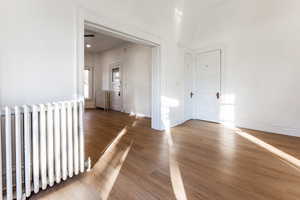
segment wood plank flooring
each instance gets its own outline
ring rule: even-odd
[[[32,197],[31,199],[44,199],[55,200],[59,199],[122,200],[151,200],[158,199],[167,200],[171,199],[184,200],[267,200],[295,200],[300,199],[300,169],[277,155],[247,139],[234,131],[217,124],[193,120],[189,121],[166,132],[155,131],[150,128],[150,119],[136,118],[123,113],[115,112],[106,112],[99,110],[87,110],[85,117],[86,149],[86,155],[91,157],[93,167],[91,171],[67,181],[50,189]],[[298,160],[300,159],[300,138],[279,135],[250,130],[241,130],[244,132],[276,148]]]

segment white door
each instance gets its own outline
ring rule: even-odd
[[[193,96],[194,118],[202,120],[216,122],[220,122],[220,101],[219,103],[220,98],[221,86],[221,50],[212,51],[212,52],[196,54],[196,63],[194,69],[194,87]]]
[[[121,68],[120,64],[114,64],[116,65],[112,65],[110,69],[111,69],[111,105],[111,109],[117,111],[122,111],[122,87],[121,82],[122,84],[121,73]]]
[[[185,75],[185,100],[184,98],[185,104],[185,113],[184,111],[185,116],[185,120],[189,120],[193,118],[193,101],[192,97],[193,91],[193,78],[190,77],[193,77],[193,67],[194,69],[193,62],[193,55],[190,53],[185,53],[184,59]]]

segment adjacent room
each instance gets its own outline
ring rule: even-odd
[[[249,1],[227,0],[134,0],[127,1],[111,0],[29,0],[25,1],[11,0],[1,2],[0,15],[1,32],[0,45],[0,200],[44,199],[49,200],[157,200],[300,200],[300,86],[299,82],[300,66],[300,25],[299,20],[300,0],[253,0]]]
[[[90,109],[95,108],[106,110],[112,110],[145,117],[151,117],[151,85],[152,51],[152,47],[128,41],[94,31],[87,28],[85,30],[85,68],[84,72],[85,79],[84,83],[85,107]]]

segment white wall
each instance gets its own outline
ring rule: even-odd
[[[74,98],[76,94],[76,63],[77,57],[76,41],[78,13],[79,8],[84,9],[90,14],[99,16],[106,21],[110,21],[123,27],[133,27],[141,32],[160,38],[162,46],[162,96],[178,101],[178,105],[171,109],[169,121],[174,124],[183,120],[183,75],[182,71],[183,61],[183,54],[177,43],[183,44],[189,33],[189,18],[186,2],[182,0],[133,0],[129,1],[115,0],[30,0],[24,1],[10,0],[1,2],[0,13],[0,22],[1,26],[0,43],[0,105],[14,105],[38,103]]]
[[[110,65],[116,63],[121,63],[122,73],[123,99],[123,106],[124,112],[129,113],[134,113],[144,115],[150,117],[151,115],[151,78],[152,56],[152,49],[149,47],[133,44],[127,44],[101,53],[95,56],[96,63],[95,66],[95,91],[110,90]]]
[[[75,7],[68,1],[36,1],[32,0],[28,1],[21,1],[13,0],[11,1],[5,1],[1,2],[0,15],[0,23],[1,27],[0,40],[0,105],[7,105],[39,103],[58,100],[73,98],[75,88],[74,79],[75,70],[74,66],[75,56]]]
[[[183,49],[178,45],[196,48],[212,48],[216,46],[223,46],[225,51],[224,92],[235,95],[235,114],[239,124],[252,128],[264,129],[287,134],[299,135],[299,122],[300,110],[298,101],[299,97],[299,86],[298,82],[299,66],[299,35],[298,10],[300,2],[296,0],[256,0],[248,1],[230,0],[226,1],[220,0],[201,1],[197,0],[186,1],[182,0],[133,0],[129,1],[119,0],[30,0],[24,1],[11,0],[1,2],[0,11],[0,105],[14,105],[38,103],[73,98],[76,94],[76,43],[78,8],[84,8],[87,12],[98,16],[122,27],[133,27],[141,32],[160,38],[162,45],[162,76],[162,93],[164,112],[168,113],[163,117],[172,125],[182,122],[183,118],[184,90]],[[193,35],[195,40],[190,41]]]
[[[300,31],[299,12],[300,2],[293,0],[265,0],[237,1],[233,0],[226,3],[220,3],[209,9],[201,11],[199,18],[198,30],[193,43],[193,48],[206,49],[212,49],[216,47],[222,47],[224,51],[223,67],[223,96],[231,96],[235,100],[230,100],[229,104],[232,104],[234,116],[234,122],[239,126],[285,134],[300,136],[300,105],[299,101],[300,97],[300,86],[299,81],[300,67],[300,44],[299,35]]]

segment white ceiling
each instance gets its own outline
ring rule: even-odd
[[[92,34],[96,36],[94,37],[85,37],[85,49],[87,52],[94,53],[99,53],[103,51],[117,47],[123,44],[128,43],[127,41],[117,38],[106,35],[92,31],[88,30],[85,30],[85,34]],[[88,47],[87,49],[86,44],[90,44],[91,46],[89,49]]]
[[[214,25],[228,19],[222,15],[217,13],[227,9],[229,13],[232,12],[231,6],[238,3],[238,0],[176,0],[175,12],[172,6],[171,12],[161,13],[162,15],[166,15],[165,17],[170,17],[169,14],[171,14],[175,21],[177,29],[175,30],[176,34],[175,40],[177,40],[178,44],[183,44],[183,46],[194,46],[194,41],[198,41],[200,36],[209,34],[212,32],[219,32],[214,29],[217,25]],[[89,52],[100,52],[105,50],[110,49],[122,44],[122,39],[109,36],[103,35],[103,33],[96,33],[94,29],[90,27],[86,26],[87,32],[92,32],[96,34],[96,38],[86,38],[86,43],[90,43],[92,47],[86,50]],[[144,5],[146,1],[142,1],[136,5],[130,5],[133,6],[151,6],[148,8],[152,8],[156,6],[155,2],[151,1],[145,5]],[[149,19],[142,19],[147,21],[147,23],[153,23],[153,19],[158,17],[153,11],[154,15],[149,14]],[[161,21],[165,18],[160,16],[162,29],[157,32],[165,30],[165,21]],[[137,13],[144,17],[144,13]],[[154,20],[156,24],[156,22],[160,20]],[[168,28],[171,32],[173,30]],[[180,12],[179,16],[176,15]],[[174,19],[174,14],[176,16]],[[127,42],[123,40],[124,43]]]

